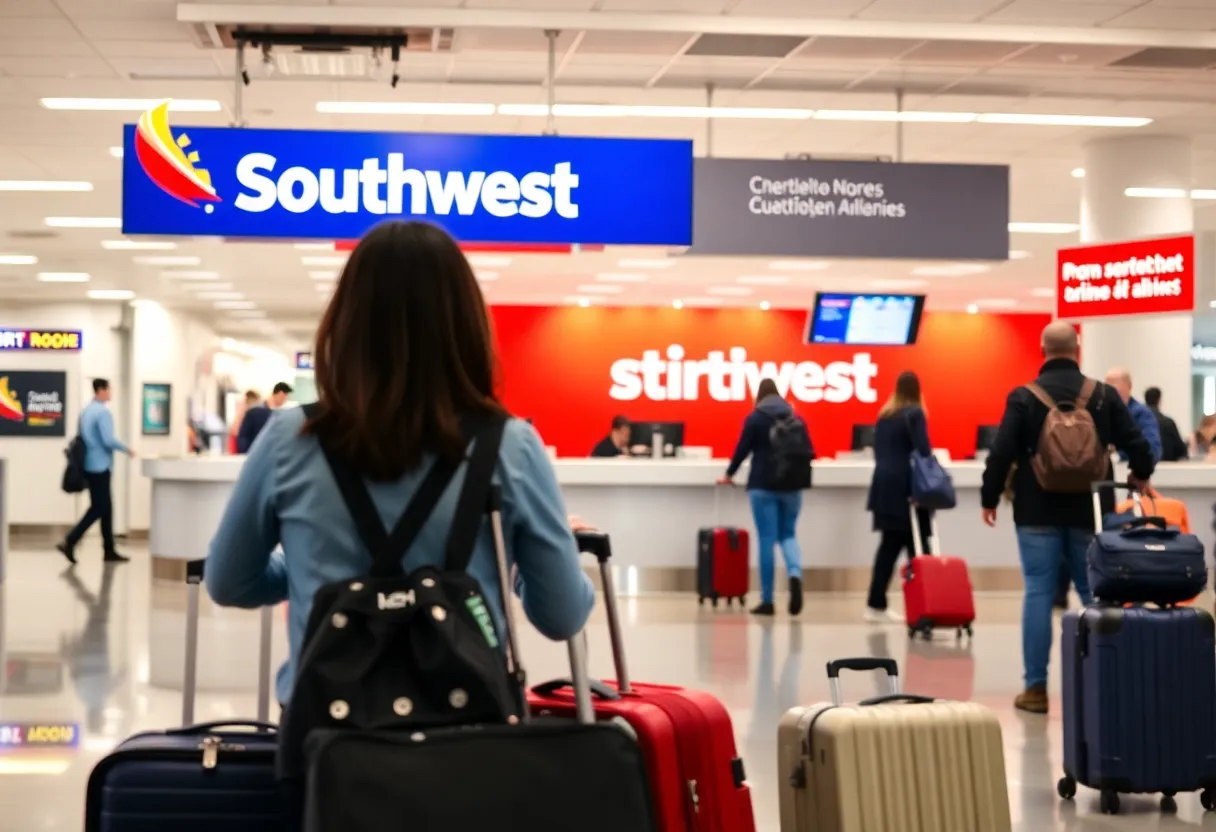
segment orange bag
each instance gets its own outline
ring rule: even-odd
[[[1188,511],[1184,502],[1177,499],[1158,496],[1141,495],[1141,508],[1147,516],[1156,516],[1164,518],[1168,526],[1177,527],[1183,533],[1191,533]],[[1130,499],[1122,502],[1115,508],[1118,513],[1132,512],[1133,503]],[[1188,606],[1193,604],[1198,596],[1187,601],[1179,602],[1179,606]]]

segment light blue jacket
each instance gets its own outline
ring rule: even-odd
[[[280,703],[288,702],[314,594],[323,584],[367,574],[371,558],[358,536],[315,437],[301,435],[303,409],[281,410],[262,431],[246,459],[219,528],[211,544],[205,574],[208,592],[219,605],[252,608],[289,601],[289,662],[279,671],[277,691]],[[502,485],[504,530],[509,558],[519,568],[518,592],[528,619],[547,637],[560,641],[580,632],[595,601],[591,583],[583,573],[554,471],[532,426],[513,419],[506,425],[495,480]],[[442,563],[447,536],[464,474],[461,467],[403,561],[405,570]],[[433,462],[427,457],[421,466],[395,482],[367,484],[387,530],[393,528]],[[484,523],[468,570],[480,583],[501,631],[504,623],[489,524]]]
[[[80,419],[80,434],[86,447],[85,462],[85,470],[89,473],[100,473],[112,470],[114,451],[129,453],[129,449],[114,436],[113,418],[106,404],[94,398],[83,410]]]

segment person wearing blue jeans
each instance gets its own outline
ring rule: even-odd
[[[1088,529],[1056,527],[1018,526],[1016,534],[1025,587],[1022,622],[1023,654],[1026,690],[1046,688],[1053,635],[1052,611],[1058,575],[1062,572],[1070,577],[1084,606],[1093,602],[1089,587],[1086,569],[1086,552],[1094,533]]]
[[[803,604],[801,552],[796,536],[796,525],[802,502],[802,491],[810,487],[813,448],[806,424],[783,398],[773,380],[765,377],[756,388],[756,407],[746,418],[734,453],[725,475],[718,479],[719,484],[733,484],[733,477],[750,456],[751,462],[747,486],[758,542],[758,558],[761,580],[761,603],[750,611],[759,616],[774,616],[774,546],[780,546],[784,557],[789,585],[789,614],[800,614]]]

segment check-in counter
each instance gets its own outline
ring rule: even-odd
[[[715,524],[753,528],[745,489],[714,486],[727,464],[722,460],[558,459],[554,464],[568,510],[612,534],[620,584],[625,591],[686,588],[692,586],[698,528]],[[808,589],[858,589],[865,586],[877,540],[864,505],[873,465],[870,461],[820,461],[815,464],[814,488],[807,494],[798,526]],[[150,542],[156,576],[177,579],[181,568],[175,561],[203,557],[244,459],[239,457],[144,460],[142,472],[153,480]],[[1021,586],[1010,505],[1002,503],[997,529],[988,528],[981,519],[979,492],[983,462],[957,461],[948,464],[958,493],[958,508],[938,514],[937,529],[942,551],[968,559],[977,589],[1015,589]],[[1216,494],[1216,464],[1177,463],[1160,465],[1153,483],[1164,493],[1186,500],[1196,532],[1207,541]],[[736,480],[745,483],[746,468]]]

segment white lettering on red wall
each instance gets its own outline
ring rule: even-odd
[[[878,397],[872,383],[878,371],[869,353],[855,353],[850,361],[835,361],[824,366],[811,361],[759,362],[748,360],[745,347],[732,347],[726,351],[711,351],[703,358],[687,358],[683,345],[671,344],[665,351],[645,349],[640,359],[622,358],[612,364],[610,370],[612,385],[608,393],[613,400],[630,401],[641,399],[653,401],[698,400],[703,394],[714,401],[735,402],[753,399],[762,378],[772,378],[781,394],[806,403],[841,403],[853,400],[865,403],[874,403]]]
[[[1190,311],[1193,306],[1193,236],[1100,245],[1061,250],[1058,255],[1057,290],[1057,313],[1060,318],[1072,318],[1164,312]]]

